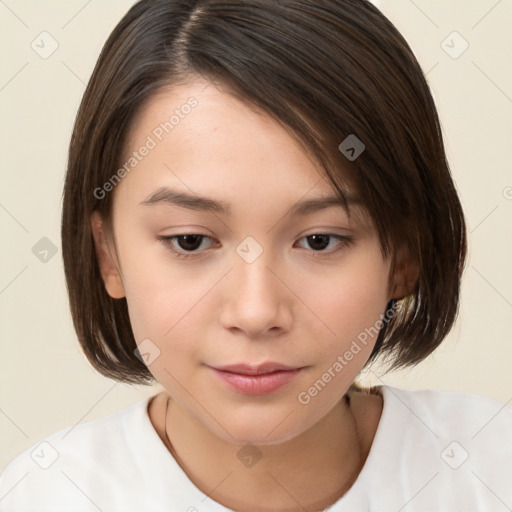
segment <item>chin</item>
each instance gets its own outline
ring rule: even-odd
[[[284,443],[298,437],[314,424],[303,425],[293,412],[288,409],[279,413],[269,414],[264,418],[262,413],[248,417],[247,416],[235,418],[231,416],[228,422],[222,424],[228,432],[216,425],[211,425],[214,429],[213,433],[225,441],[235,445],[240,445],[251,444],[260,446],[269,445],[276,445]]]

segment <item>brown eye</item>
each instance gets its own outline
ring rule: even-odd
[[[330,235],[322,234],[316,234],[306,237],[306,238],[311,248],[315,250],[322,250],[329,245]]]
[[[299,245],[299,246],[305,249],[311,249],[313,250],[310,252],[328,255],[349,246],[353,242],[353,238],[349,236],[325,233],[316,233],[304,237],[299,240]],[[303,241],[307,242],[307,247],[304,243],[300,243]]]
[[[188,234],[169,236],[162,236],[157,238],[163,242],[163,244],[179,258],[196,257],[201,257],[206,255],[208,249],[214,245],[214,241],[210,236],[199,234],[194,234]],[[203,242],[207,242],[204,245]]]
[[[194,251],[200,246],[202,241],[204,237],[201,235],[192,234],[188,234],[175,237],[180,248],[186,251]]]

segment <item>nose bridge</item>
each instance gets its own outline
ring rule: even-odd
[[[252,237],[248,237],[238,245],[233,260],[233,268],[228,281],[228,288],[225,292],[222,319],[225,327],[236,327],[252,335],[260,334],[274,327],[281,327],[288,328],[291,315],[286,303],[286,295],[285,290],[270,268],[275,266],[271,252],[267,250]]]
[[[247,237],[236,248],[237,255],[234,259],[234,276],[236,288],[245,300],[264,301],[268,301],[272,302],[277,299],[276,294],[277,293],[275,279],[268,267],[272,264],[271,259],[271,254],[269,250],[265,250],[263,246],[252,237]]]

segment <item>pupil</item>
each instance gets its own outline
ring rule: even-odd
[[[192,251],[196,249],[200,246],[202,239],[201,235],[183,235],[178,238],[180,247],[185,250]],[[316,250],[321,250],[328,246],[329,242],[330,235],[320,234],[315,234],[307,237],[309,245]]]
[[[185,250],[193,250],[197,249],[200,245],[201,241],[201,236],[199,235],[183,235],[179,237],[178,242],[180,247]]]
[[[329,240],[329,235],[320,234],[317,234],[313,235],[307,236],[309,245],[314,249],[323,249],[328,246]],[[316,248],[315,244],[317,244]],[[320,245],[320,247],[317,246]]]

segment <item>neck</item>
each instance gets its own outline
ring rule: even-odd
[[[336,501],[351,487],[362,467],[366,454],[360,438],[348,395],[343,399],[319,422],[299,436],[279,444],[242,447],[220,439],[193,418],[173,400],[168,400],[165,417],[165,434],[168,447],[178,463],[189,478],[198,488],[212,499],[231,509],[249,511],[274,511],[317,510],[325,508]]]

